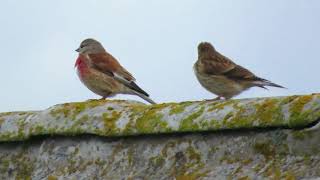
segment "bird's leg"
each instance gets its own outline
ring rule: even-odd
[[[219,96],[213,99],[212,100],[214,101],[221,100],[221,98],[223,97]]]
[[[204,101],[216,101],[221,100],[221,98],[223,97],[219,96],[213,99],[207,99]]]
[[[103,97],[98,100],[106,100],[107,97],[104,97],[103,95]]]

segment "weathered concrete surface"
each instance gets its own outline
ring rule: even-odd
[[[306,126],[315,122],[320,118],[320,94],[313,95],[282,97],[252,99],[221,101],[213,101],[190,102],[160,104],[151,106],[134,102],[120,101],[99,101],[95,100],[91,101],[75,103],[68,103],[54,106],[44,111],[26,112],[13,112],[0,114],[0,141],[10,141],[23,140],[27,139],[31,136],[42,135],[61,135],[94,134],[102,136],[124,136],[146,134],[173,133],[178,132],[191,132],[213,130],[248,128],[249,129],[271,127],[286,127],[290,128]]]
[[[44,111],[0,113],[0,179],[64,179],[68,178],[75,179],[211,179],[240,178],[244,179],[285,178],[311,178],[320,177],[320,131],[317,123],[320,119],[320,94],[312,95],[209,102],[195,102],[173,103],[150,106],[137,103],[121,101],[91,101],[80,103],[71,103],[55,106]],[[180,132],[191,132],[186,134]],[[311,129],[304,129],[315,126]]]

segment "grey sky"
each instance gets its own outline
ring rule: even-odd
[[[27,110],[34,110],[43,109],[55,104],[73,101],[81,101],[98,97],[82,85],[75,73],[74,62],[77,56],[75,50],[83,39],[92,37],[102,42],[108,51],[120,60],[123,66],[135,76],[139,85],[148,92],[155,101],[159,102],[180,101],[209,99],[214,97],[199,85],[193,73],[192,67],[197,57],[196,47],[200,41],[210,41],[218,51],[231,58],[237,63],[248,68],[259,76],[290,88],[287,90],[272,88],[268,92],[262,89],[254,88],[242,94],[236,98],[245,98],[261,96],[275,96],[299,94],[306,94],[320,91],[319,69],[320,65],[319,45],[320,39],[320,0],[264,0],[260,1],[254,0],[235,1],[231,0],[176,0],[107,0],[103,1],[59,0],[52,1],[32,0],[27,1],[9,0],[2,0],[0,8],[0,21],[1,25],[0,34],[0,47],[2,54],[0,77],[1,86],[0,101],[0,111]],[[141,100],[132,96],[115,96],[120,98]]]

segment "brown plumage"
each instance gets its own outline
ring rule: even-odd
[[[90,90],[99,95],[105,98],[113,96],[117,94],[128,94],[137,95],[152,104],[156,103],[148,97],[150,95],[140,88],[135,82],[135,78],[123,67],[120,64],[112,55],[105,51],[102,45],[97,41],[93,39],[87,39],[82,42],[80,46],[76,51],[79,52],[79,56],[77,60],[75,65],[77,69],[78,75],[80,79]]]
[[[266,89],[265,86],[271,86],[275,87],[284,88],[284,87],[271,82],[265,79],[259,77],[254,74],[247,69],[239,65],[238,65],[228,58],[219,53],[209,42],[203,42],[198,45],[198,60],[194,65],[194,69],[196,76],[200,83],[204,88],[218,96],[216,99],[220,99],[222,97],[226,99],[229,99],[254,86],[259,87]]]

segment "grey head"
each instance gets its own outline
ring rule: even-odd
[[[82,54],[88,54],[101,53],[106,52],[104,48],[100,42],[94,39],[90,38],[83,40],[80,45],[80,46],[76,51]]]

